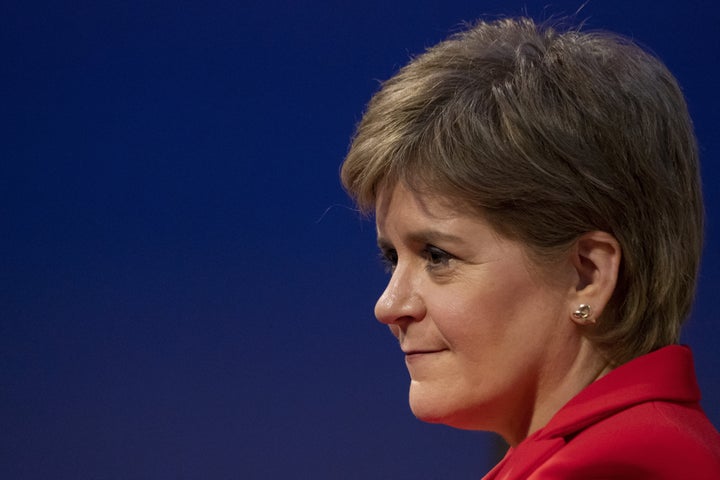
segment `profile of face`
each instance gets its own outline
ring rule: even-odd
[[[496,431],[512,443],[514,438],[522,438],[546,409],[552,409],[553,400],[582,355],[586,342],[569,315],[581,299],[583,279],[571,255],[551,266],[539,265],[531,260],[524,245],[501,234],[477,214],[457,211],[447,199],[416,194],[399,184],[379,195],[376,205],[378,244],[392,274],[374,309],[377,319],[388,326],[400,344],[410,376],[409,402],[413,413],[421,420],[445,424],[459,428]]]

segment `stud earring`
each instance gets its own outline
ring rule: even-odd
[[[578,309],[573,312],[572,315],[574,319],[580,321],[584,324],[594,323],[595,319],[592,319],[592,311],[590,306],[586,304],[582,304],[578,306]]]

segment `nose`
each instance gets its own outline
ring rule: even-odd
[[[406,268],[401,269],[399,264],[392,275],[386,288],[375,304],[375,315],[378,321],[389,326],[397,325],[401,327],[410,322],[421,320],[425,315],[425,306],[418,287],[419,279],[417,275],[413,275],[411,270]]]

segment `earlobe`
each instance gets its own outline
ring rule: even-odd
[[[572,320],[581,325],[586,325],[595,323],[599,317],[612,296],[617,282],[622,254],[619,242],[610,233],[599,231],[592,231],[579,237],[572,252],[572,262],[577,275],[577,282],[571,300],[570,311]]]

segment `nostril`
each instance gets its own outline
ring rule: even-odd
[[[391,324],[390,326],[389,324],[389,330],[398,341],[401,341],[400,335],[402,330],[400,326]]]

